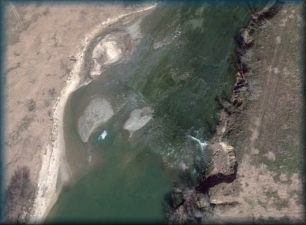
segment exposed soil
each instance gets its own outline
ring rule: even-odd
[[[236,179],[231,183],[220,183],[209,190],[211,204],[214,208],[214,215],[212,220],[222,222],[234,221],[263,222],[273,222],[281,220],[283,222],[304,221],[304,204],[302,196],[303,171],[302,152],[303,147],[301,141],[302,105],[301,78],[302,66],[301,53],[302,42],[301,31],[305,24],[302,17],[302,9],[301,5],[284,4],[283,8],[272,18],[264,21],[263,25],[258,28],[253,35],[254,44],[241,59],[247,66],[245,91],[241,93],[241,100],[240,105],[228,119],[224,140],[235,148],[238,165]]]
[[[8,122],[7,131],[7,166],[8,178],[18,166],[23,165],[29,166],[32,179],[36,181],[40,166],[40,154],[48,142],[50,142],[50,131],[52,124],[52,107],[64,86],[72,65],[74,61],[70,60],[69,57],[88,32],[92,30],[98,24],[108,19],[124,13],[132,9],[117,5],[118,6],[107,5],[99,7],[92,6],[86,7],[75,6],[65,7],[58,5],[47,5],[37,6],[33,5],[19,6],[10,4],[7,8],[7,30],[8,34],[7,39],[7,94],[7,118]]]
[[[210,203],[213,208],[215,221],[226,222],[230,220],[257,221],[270,218],[297,219],[303,219],[304,203],[302,199],[302,184],[306,181],[299,175],[302,168],[301,151],[305,147],[300,143],[302,99],[301,86],[301,67],[300,52],[302,39],[300,31],[306,26],[301,14],[302,6],[286,4],[278,14],[263,24],[254,34],[254,46],[243,56],[249,70],[246,74],[247,88],[243,101],[229,119],[223,140],[234,147],[238,163],[236,178],[230,183],[221,183],[209,189]],[[67,78],[74,62],[69,56],[73,56],[77,46],[96,25],[106,20],[136,9],[122,6],[87,7],[71,6],[66,8],[58,5],[42,5],[15,6],[10,3],[7,8],[7,84],[7,177],[11,177],[18,166],[27,166],[30,170],[30,179],[36,184],[41,166],[41,155],[51,141],[53,106],[66,83]]]
[[[60,4],[48,4],[38,5],[34,4],[16,5],[10,2],[7,6],[7,68],[6,72],[7,82],[7,139],[6,144],[7,148],[6,155],[8,181],[18,166],[26,166],[29,170],[29,178],[36,187],[41,166],[41,158],[47,151],[47,147],[52,141],[52,128],[54,121],[54,112],[56,103],[68,80],[68,76],[75,62],[72,56],[78,51],[79,44],[83,41],[87,34],[92,32],[99,25],[109,19],[115,18],[120,15],[136,11],[138,7],[130,7],[119,5],[100,4],[83,7],[79,5],[72,5],[65,7]]]

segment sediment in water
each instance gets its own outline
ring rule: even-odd
[[[125,14],[112,19],[110,19],[98,25],[91,34],[87,35],[84,41],[78,46],[76,54],[73,57],[75,64],[67,80],[67,85],[62,91],[54,106],[53,123],[51,134],[51,142],[46,149],[41,155],[42,159],[42,166],[39,173],[38,184],[37,183],[38,189],[31,214],[30,223],[43,223],[46,217],[56,201],[65,183],[68,182],[70,175],[69,167],[66,161],[63,127],[63,121],[64,109],[69,96],[71,93],[83,84],[79,75],[85,65],[85,55],[92,41],[109,25],[126,16],[154,8],[155,6],[150,6],[134,12]]]

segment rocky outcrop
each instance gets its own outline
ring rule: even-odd
[[[234,149],[233,147],[223,142],[218,142],[213,144],[209,147],[211,147],[213,151],[212,162],[210,165],[210,172],[206,175],[206,179],[202,182],[199,189],[202,191],[205,191],[214,186],[222,182],[226,182],[227,183],[231,182],[236,178],[237,162]]]
[[[236,163],[236,159],[235,152],[233,147],[223,142],[220,142],[213,144],[214,153],[213,151],[213,162],[212,167],[213,169],[208,176],[208,178],[212,176],[214,176],[218,174],[222,174],[226,176],[234,175]]]
[[[216,127],[216,131],[212,139],[211,138],[211,143],[207,146],[212,154],[212,160],[208,167],[205,171],[205,179],[201,182],[199,190],[206,192],[210,188],[220,183],[225,182],[230,182],[234,180],[236,176],[237,164],[236,156],[235,151],[233,147],[222,140],[225,132],[227,129],[227,124],[231,114],[227,111],[233,107],[233,103],[231,104],[227,102],[224,107],[225,107],[220,113],[220,118],[218,126]]]
[[[183,196],[183,192],[180,190],[176,190],[172,193],[171,197],[172,201],[171,200],[171,205],[173,208],[177,208],[183,204],[185,200],[184,200]]]
[[[239,202],[235,200],[219,199],[212,199],[211,198],[210,203],[212,206],[221,205],[235,205],[239,204]]]
[[[205,194],[199,192],[194,189],[186,189],[185,191],[181,192],[180,192],[182,197],[183,195],[183,201],[176,207],[171,209],[173,210],[169,213],[169,215],[168,220],[169,224],[196,224],[201,223],[207,220],[208,220],[211,215],[211,207],[209,197]]]
[[[196,207],[200,209],[209,209],[210,207],[211,201],[205,196],[198,195],[197,201],[194,203],[196,203]]]
[[[206,179],[201,184],[199,190],[209,193],[211,206],[226,205],[235,205],[240,203],[231,196],[225,197],[216,193],[220,191],[218,187],[220,185],[227,185],[224,183],[231,183],[235,180],[238,164],[237,162],[234,148],[222,141],[225,132],[227,128],[227,123],[231,118],[231,114],[244,103],[244,95],[248,90],[248,84],[246,79],[246,75],[248,72],[248,68],[243,58],[246,53],[253,45],[254,40],[253,35],[254,31],[268,19],[274,16],[280,9],[283,3],[279,1],[272,1],[262,10],[252,15],[251,19],[247,27],[241,30],[235,39],[237,44],[236,50],[237,60],[237,66],[236,81],[230,104],[229,102],[224,103],[224,107],[220,114],[220,121],[215,134],[212,140],[213,142],[210,147],[213,153],[211,166],[210,166],[209,171],[206,175]]]
[[[232,185],[235,180],[238,165],[234,148],[223,141],[223,136],[227,129],[227,124],[235,110],[243,105],[244,101],[243,94],[248,91],[248,85],[245,76],[248,71],[247,65],[244,62],[243,57],[249,48],[253,46],[254,39],[253,34],[256,28],[263,24],[266,20],[274,16],[279,11],[284,2],[274,1],[268,4],[264,9],[252,15],[251,19],[247,27],[241,30],[235,38],[237,46],[236,49],[236,66],[237,70],[236,77],[236,81],[230,102],[225,102],[222,104],[223,108],[220,113],[220,121],[216,128],[215,134],[208,147],[212,150],[212,162],[207,165],[202,178],[194,188],[190,187],[182,191],[182,193],[187,192],[192,193],[187,196],[183,194],[183,198],[177,206],[169,214],[169,223],[201,223],[209,221],[213,212],[215,206],[232,206],[240,203],[232,196],[225,197],[218,194],[222,185]]]
[[[251,19],[247,27],[240,30],[239,34],[235,38],[237,45],[236,49],[237,61],[237,68],[236,81],[230,104],[226,103],[224,104],[224,108],[220,114],[220,121],[215,134],[212,140],[214,142],[209,146],[212,150],[212,162],[205,180],[200,185],[202,191],[206,191],[210,188],[220,183],[224,182],[228,183],[233,181],[236,177],[237,163],[234,148],[222,141],[223,136],[227,126],[227,123],[234,108],[240,107],[244,102],[243,94],[248,91],[248,84],[245,77],[248,71],[247,65],[243,61],[243,57],[247,50],[253,46],[253,34],[256,28],[263,24],[267,19],[272,18],[281,8],[284,2],[278,1],[271,1],[264,9],[252,15]]]
[[[234,89],[232,96],[232,105],[237,108],[243,104],[243,96],[242,98],[243,93],[247,91],[248,84],[245,78],[245,74],[249,71],[248,70],[247,66],[243,58],[247,51],[249,49],[253,46],[254,42],[253,34],[257,28],[265,23],[269,19],[273,17],[281,8],[284,3],[281,1],[270,1],[266,7],[260,11],[252,15],[249,24],[245,28],[241,29],[239,33],[236,35],[235,40],[237,45],[236,49],[237,61],[237,66],[236,81]]]

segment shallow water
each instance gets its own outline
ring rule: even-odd
[[[61,194],[59,200],[50,214],[46,223],[69,221],[81,221],[122,222],[132,221],[157,222],[165,222],[165,215],[161,213],[164,209],[163,202],[164,194],[171,190],[171,177],[175,178],[175,173],[169,171],[165,171],[159,158],[147,148],[132,145],[127,139],[127,134],[118,132],[114,137],[107,136],[100,145],[96,143],[95,150],[101,154],[103,158],[103,162],[98,165],[82,178],[69,190]]]
[[[64,221],[139,222],[166,222],[165,205],[165,195],[171,191],[180,170],[187,167],[191,170],[195,164],[206,164],[210,162],[210,153],[206,148],[206,143],[214,133],[221,101],[229,98],[233,89],[235,69],[233,64],[235,60],[234,49],[234,36],[246,23],[251,13],[246,5],[234,6],[219,6],[203,7],[202,6],[160,7],[141,21],[140,26],[144,36],[132,55],[122,61],[111,66],[96,80],[74,92],[67,104],[65,114],[65,137],[68,162],[75,175],[71,186],[62,192],[57,203],[49,215],[46,222]],[[102,97],[108,100],[115,110],[115,115],[107,122],[98,127],[91,136],[88,143],[83,143],[80,139],[77,128],[78,120],[91,100],[91,98]],[[154,111],[153,119],[130,138],[128,131],[122,129],[132,110],[150,106]],[[104,131],[108,132],[104,139],[100,137]]]

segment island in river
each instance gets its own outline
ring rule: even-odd
[[[229,143],[220,136],[216,139],[216,132],[221,134],[228,133],[229,141],[235,140],[229,130],[222,121],[227,121],[227,117],[219,110],[231,108],[231,114],[234,108],[226,106],[226,100],[238,107],[245,107],[240,100],[231,98],[235,83],[237,70],[236,65],[243,66],[236,54],[236,45],[234,37],[242,27],[246,27],[253,13],[247,5],[240,5],[232,8],[215,5],[190,5],[165,7],[157,6],[146,11],[124,16],[121,21],[114,22],[102,32],[98,31],[83,42],[83,51],[73,57],[76,62],[70,76],[78,72],[80,81],[70,81],[76,83],[73,89],[66,88],[62,93],[73,90],[78,86],[78,82],[87,83],[65,99],[58,102],[62,111],[54,110],[60,116],[65,108],[64,121],[54,120],[55,124],[63,125],[67,164],[69,169],[62,167],[60,174],[69,171],[69,182],[47,219],[49,222],[66,219],[71,220],[77,216],[86,221],[91,218],[96,220],[113,221],[116,216],[119,221],[166,221],[163,202],[171,203],[173,207],[178,209],[178,215],[184,216],[182,204],[187,199],[195,199],[190,206],[194,213],[194,218],[207,219],[207,212],[218,215],[219,210],[223,213],[226,207],[236,210],[251,202],[246,198],[236,198],[234,194],[240,195],[245,192],[236,187],[232,199],[224,197],[212,198],[223,191],[215,189],[223,184],[213,186],[208,194],[206,189],[201,192],[194,191],[194,186],[207,175],[209,166],[213,164],[211,157],[219,147],[233,159],[229,161],[229,172],[237,171],[235,153]],[[66,177],[59,177],[54,188],[41,188],[40,197],[59,189]],[[272,194],[270,208],[277,207],[272,204],[278,201],[272,185],[269,190]],[[53,147],[57,146],[61,137],[55,137]],[[242,210],[242,218],[252,218]],[[189,192],[180,190],[182,186],[193,191]],[[174,188],[175,192],[168,199],[167,195]],[[259,218],[265,213],[260,213],[254,216]],[[225,180],[235,184],[235,180]],[[57,131],[53,129],[53,134],[58,135]],[[41,176],[43,183],[46,176]],[[89,208],[87,212],[83,207]],[[219,121],[221,126],[216,126]],[[226,186],[225,190],[231,189]]]

